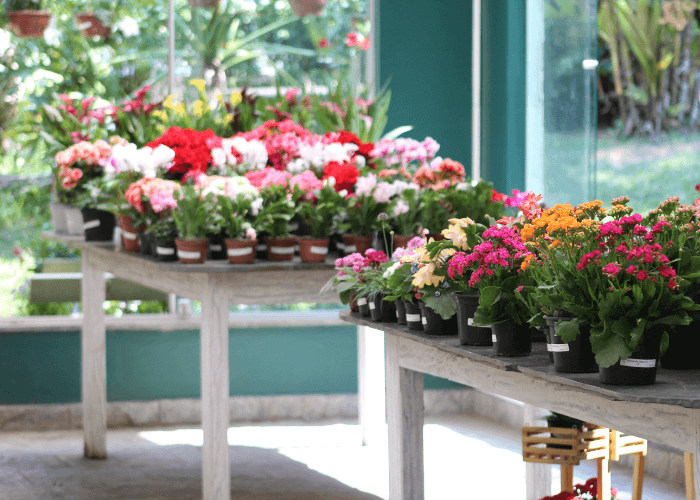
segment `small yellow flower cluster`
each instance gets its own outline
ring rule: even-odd
[[[454,245],[465,251],[470,250],[471,249],[467,241],[467,236],[463,228],[476,224],[469,217],[462,219],[449,219],[450,224],[448,228],[443,230],[442,233],[446,238],[451,240]]]

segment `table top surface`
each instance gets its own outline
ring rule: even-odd
[[[342,311],[340,315],[341,319],[350,323],[380,330],[424,344],[452,354],[457,358],[461,358],[490,367],[507,371],[520,373],[529,378],[572,387],[583,392],[609,399],[633,402],[676,405],[688,408],[700,408],[700,370],[672,370],[658,369],[656,384],[648,386],[616,386],[601,384],[598,373],[580,374],[569,374],[556,372],[549,358],[545,343],[534,342],[530,356],[520,357],[496,357],[492,347],[467,346],[460,344],[456,334],[452,336],[431,336],[419,331],[409,330],[407,326],[394,323],[375,322],[350,311]]]
[[[161,261],[155,256],[138,253],[126,252],[111,242],[85,241],[84,236],[50,232],[42,232],[43,237],[65,243],[81,250],[87,248],[113,253],[117,253],[157,264],[159,269],[163,271],[190,273],[231,273],[269,271],[324,270],[334,269],[335,261],[338,255],[329,253],[324,262],[312,263],[302,262],[299,256],[295,256],[291,261],[272,261],[258,258],[251,264],[230,264],[226,259],[218,260],[208,260],[200,264],[184,264],[177,261]]]

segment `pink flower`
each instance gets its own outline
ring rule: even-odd
[[[348,47],[352,47],[358,45],[358,38],[357,33],[353,32],[349,32],[346,36],[346,44]]]
[[[288,90],[285,96],[286,101],[289,102],[293,101],[296,98],[299,93],[299,89],[297,88],[293,88]]]
[[[621,268],[615,263],[610,263],[608,264],[602,268],[602,271],[604,275],[611,279],[616,277],[619,272],[620,272]]]
[[[359,44],[357,44],[361,49],[365,51],[369,49],[370,47],[370,41],[369,39],[365,39]]]
[[[515,290],[517,292],[521,292],[524,288],[524,286],[520,285],[522,286],[518,286]]]
[[[330,44],[327,38],[325,37],[323,37],[318,43],[318,48],[326,48],[330,47]]]

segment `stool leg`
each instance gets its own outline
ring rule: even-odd
[[[573,465],[561,464],[561,476],[560,483],[562,492],[566,491],[573,492]]]
[[[597,499],[609,499],[611,496],[611,484],[610,459],[599,458],[597,462],[598,474],[598,484]]]
[[[644,474],[645,457],[642,453],[637,453],[634,458],[633,481],[633,485],[632,500],[641,500],[643,488]]]
[[[694,500],[695,498],[694,475],[693,454],[686,452],[684,453],[685,470],[686,496],[687,500]]]

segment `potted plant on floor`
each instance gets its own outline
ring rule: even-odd
[[[51,15],[49,12],[42,10],[43,4],[42,0],[5,0],[4,6],[13,31],[17,36],[22,37],[41,38],[51,19]]]
[[[293,198],[299,199],[298,212],[310,234],[299,236],[297,240],[299,245],[302,262],[323,262],[326,258],[330,241],[330,235],[337,230],[337,215],[345,204],[344,198],[334,188],[334,179],[323,181],[320,188],[315,189],[309,196],[301,194],[300,190],[295,185]]]
[[[217,226],[216,202],[213,193],[204,194],[189,180],[186,185],[182,186],[174,195],[177,205],[173,212],[173,216],[178,229],[178,237],[175,242],[180,263],[203,263],[206,258],[207,249],[209,242],[207,235],[215,231]]]

